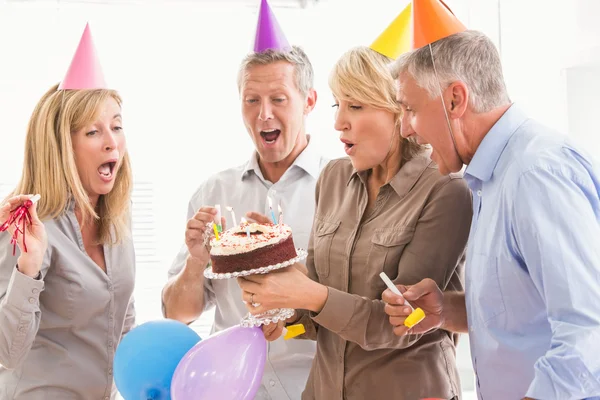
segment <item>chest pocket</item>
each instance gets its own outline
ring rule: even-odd
[[[319,278],[328,278],[330,271],[331,253],[332,245],[336,231],[337,231],[341,222],[330,222],[315,218],[316,224],[314,236],[314,258],[315,268]]]
[[[414,228],[396,229],[388,229],[383,228],[375,230],[371,240],[371,244],[367,261],[368,269],[374,273],[373,278],[379,288],[383,283],[378,275],[383,271],[393,280],[398,277],[398,269],[401,256],[407,244],[412,240],[414,233]]]
[[[498,261],[496,257],[482,254],[474,253],[471,260],[470,265],[467,266],[469,278],[471,282],[469,289],[472,300],[473,309],[477,309],[478,320],[487,326],[492,326],[500,324],[499,316],[505,312],[505,305],[498,273]]]

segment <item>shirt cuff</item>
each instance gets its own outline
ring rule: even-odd
[[[527,391],[526,396],[533,399],[573,398],[586,398],[598,392],[590,388],[594,385],[589,382],[594,380],[593,376],[581,362],[576,361],[574,362],[564,362],[563,366],[568,367],[568,374],[561,377],[559,373],[552,376],[545,371],[536,370],[534,378]]]
[[[333,332],[342,332],[348,325],[353,317],[355,306],[353,296],[347,293],[328,287],[328,297],[322,310],[317,314],[311,313],[312,319],[321,326]]]
[[[44,288],[44,283],[41,279],[37,280],[22,273],[16,268],[14,268],[8,287],[6,298],[6,303],[14,307],[23,312],[35,312],[39,311],[39,297]]]

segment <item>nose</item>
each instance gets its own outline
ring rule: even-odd
[[[268,120],[273,119],[272,108],[269,102],[262,102],[260,109],[259,120],[263,121],[267,121]]]
[[[343,111],[338,110],[335,115],[334,128],[337,132],[338,131],[342,132],[348,130],[350,126],[348,121],[345,117]]]
[[[112,131],[108,130],[108,134],[104,135],[105,140],[104,145],[104,149],[107,151],[111,151],[117,148],[118,144],[115,135]]]
[[[407,138],[408,138],[415,135],[416,133],[412,127],[408,116],[407,114],[409,113],[404,113],[401,120],[401,127],[400,132],[402,137]]]

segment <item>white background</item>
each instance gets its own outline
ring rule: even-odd
[[[144,231],[143,240],[138,240],[140,257],[136,293],[140,323],[160,317],[160,291],[166,279],[166,270],[182,242],[188,199],[199,183],[218,170],[242,163],[251,154],[252,144],[242,125],[236,79],[238,64],[252,45],[259,1],[150,1],[117,5],[118,1],[0,1],[0,191],[7,191],[19,178],[26,124],[36,102],[49,87],[63,78],[85,25],[89,21],[108,84],[122,93],[124,100],[124,125],[133,162],[138,207],[136,217],[138,232]],[[506,79],[512,100],[519,103],[534,117],[575,138],[596,156],[600,156],[600,53],[600,0],[447,0],[447,4],[469,28],[482,30],[492,38],[501,50]],[[320,4],[306,9],[274,7],[275,13],[290,42],[303,46],[313,63],[319,97],[317,106],[309,119],[308,130],[325,155],[335,158],[343,154],[337,133],[333,129],[332,99],[327,83],[329,71],[341,54],[353,46],[369,44],[407,4],[407,0],[322,0]],[[465,390],[473,390],[468,344],[465,339],[459,347],[459,364]],[[206,337],[210,315],[197,325],[202,335]]]

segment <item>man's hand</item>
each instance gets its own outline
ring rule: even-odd
[[[204,206],[200,208],[196,214],[187,222],[185,236],[185,240],[190,256],[198,260],[202,260],[202,264],[207,264],[210,256],[210,246],[206,243],[205,238],[206,235],[211,235],[210,224],[214,222],[218,211],[213,207]],[[225,218],[221,216],[221,223],[223,227],[225,231]]]
[[[406,334],[422,334],[441,327],[443,321],[442,312],[444,295],[437,285],[432,279],[427,278],[412,286],[397,285],[404,298],[393,293],[391,290],[387,289],[382,293],[382,299],[386,304],[384,310],[389,316],[390,323],[393,327],[394,334],[398,336],[402,336]],[[409,329],[404,324],[405,319],[411,312],[411,308],[404,304],[404,299],[410,302],[413,307],[419,307],[425,312],[425,317],[421,322]]]

